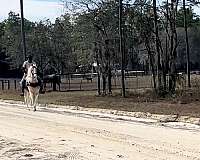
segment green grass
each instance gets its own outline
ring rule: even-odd
[[[45,104],[49,104],[68,105],[79,106],[89,108],[93,108],[112,109],[125,111],[136,112],[148,112],[154,114],[175,114],[196,117],[200,117],[200,103],[198,99],[191,96],[191,99],[187,101],[184,97],[181,99],[158,99],[154,97],[151,91],[143,92],[129,92],[127,98],[122,98],[119,91],[115,91],[112,96],[97,96],[95,91],[75,91],[73,92],[47,92],[39,96],[39,103]],[[18,100],[23,101],[23,97],[19,96],[20,92],[11,90],[9,91],[2,91],[0,94],[0,99]],[[188,94],[187,99],[189,99]]]

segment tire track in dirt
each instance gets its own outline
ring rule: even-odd
[[[36,112],[27,111],[26,109],[7,106],[0,106],[0,125],[2,128],[0,131],[0,135],[7,138],[2,138],[2,144],[0,140],[0,157],[15,159],[32,159],[37,156],[41,159],[74,159],[83,160],[88,159],[92,160],[103,159],[101,160],[110,159],[116,160],[117,159],[137,159],[146,159],[150,160],[159,159],[196,160],[200,159],[199,141],[200,133],[198,132],[194,132],[167,128],[160,126],[156,126],[125,122],[121,121],[109,121],[69,115],[60,115],[62,114],[44,112],[40,110]]]

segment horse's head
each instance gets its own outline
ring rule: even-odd
[[[27,77],[28,80],[33,83],[38,81],[37,78],[37,66],[33,64],[34,65],[32,65],[28,68]]]

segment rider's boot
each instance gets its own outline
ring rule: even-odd
[[[20,96],[24,96],[24,88],[22,86],[22,93],[21,91]]]
[[[44,94],[45,92],[43,89],[43,83],[40,77],[38,77],[38,81],[40,88],[39,92],[40,94]]]
[[[27,82],[23,81],[22,84],[22,90],[20,91],[22,91],[20,95],[20,96],[24,96],[25,84]]]

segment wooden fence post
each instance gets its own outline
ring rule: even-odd
[[[4,81],[2,79],[2,90],[4,90]]]
[[[17,87],[16,80],[14,80],[14,83],[15,91]]]
[[[10,88],[10,80],[8,80],[8,91]]]

